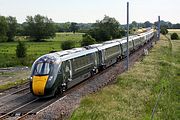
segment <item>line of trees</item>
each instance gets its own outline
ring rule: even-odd
[[[18,35],[29,36],[32,40],[36,41],[40,41],[44,39],[52,38],[54,37],[56,32],[56,28],[54,22],[50,19],[46,17],[42,16],[38,14],[33,17],[31,16],[27,16],[26,20],[27,21],[22,24],[18,24],[16,18],[11,16],[8,17],[0,16],[0,42],[9,42],[14,41],[15,36]]]
[[[152,22],[147,21],[143,23],[139,23],[135,21],[133,21],[130,25],[130,27],[131,29],[135,27],[136,28],[141,28],[141,27],[145,28],[153,26],[153,25],[156,26],[158,25],[158,22],[150,23]],[[160,21],[162,27],[164,27],[168,29],[180,29],[180,23],[174,24],[170,23],[172,22],[167,21],[167,22],[163,20]]]
[[[0,42],[6,42],[6,41],[8,42],[13,41],[16,34],[17,22],[16,18],[11,16],[8,17],[0,16]]]
[[[90,29],[92,28],[92,24],[94,23],[82,23],[70,22],[67,22],[63,23],[56,23],[56,28],[57,32],[75,32],[73,33],[78,32],[85,33]]]
[[[45,39],[53,38],[54,37],[56,32],[72,32],[74,33],[78,31],[80,27],[84,29],[82,26],[85,24],[78,24],[74,22],[62,23],[55,23],[49,18],[38,14],[34,16],[27,16],[25,22],[21,24],[18,24],[16,18],[11,16],[7,17],[3,16],[0,16],[0,42],[9,42],[14,41],[15,36],[26,36],[30,37],[31,40],[36,41],[41,41]]]
[[[96,21],[96,23],[77,23],[73,22],[61,23],[55,23],[49,18],[45,16],[42,16],[38,14],[39,15],[31,16],[27,16],[25,22],[21,24],[18,24],[16,18],[11,16],[6,17],[2,16],[0,16],[0,42],[9,42],[14,41],[16,35],[17,36],[26,36],[30,38],[30,40],[36,41],[40,41],[54,37],[56,32],[73,32],[73,33],[77,32],[81,32],[86,33],[89,35],[98,42],[104,41],[112,39],[119,38],[125,35],[125,31],[124,30],[126,27],[126,25],[120,25],[120,24],[116,19],[105,15],[103,19],[101,20]],[[133,21],[130,25],[131,30],[139,28],[146,27],[157,26],[157,22],[153,23],[147,21],[143,23],[139,23],[135,21]],[[173,28],[178,29],[180,29],[180,24],[173,24],[169,22],[161,21],[161,27],[167,29]],[[162,32],[166,32],[168,31],[164,31]]]
[[[31,37],[34,41],[42,41],[42,40],[51,38],[55,37],[56,29],[53,21],[51,21],[53,20],[46,17],[42,16],[38,14],[39,15],[35,15],[34,17],[31,16],[27,16],[26,21],[24,24],[25,24],[24,29],[26,35]]]

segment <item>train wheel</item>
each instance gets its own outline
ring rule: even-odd
[[[121,56],[119,56],[116,61],[116,63],[120,62],[121,60]]]
[[[63,94],[63,90],[62,87],[58,87],[55,92],[55,95],[54,96],[62,95]]]
[[[91,70],[91,76],[94,76],[96,73],[96,69],[92,69],[94,70]]]
[[[106,69],[106,65],[103,65],[102,68],[104,71]]]

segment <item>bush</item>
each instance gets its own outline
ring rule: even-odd
[[[171,39],[174,40],[178,40],[179,38],[178,34],[177,33],[173,33],[172,35],[171,33]]]
[[[163,27],[162,27],[160,32],[164,35],[166,35],[168,32],[167,28]]]
[[[8,38],[7,36],[0,36],[0,42],[7,42]]]
[[[25,58],[26,56],[27,49],[25,44],[23,42],[19,41],[18,40],[18,44],[16,48],[16,54],[17,58]]]
[[[64,50],[71,49],[75,47],[75,41],[69,40],[65,41],[64,40],[61,44],[61,48]]]
[[[87,46],[93,44],[97,43],[96,42],[96,40],[89,35],[88,34],[84,34],[83,37],[82,41],[81,42],[81,46]]]

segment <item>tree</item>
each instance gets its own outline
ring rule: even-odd
[[[0,42],[6,42],[7,40],[7,35],[8,25],[5,17],[4,16],[0,16]]]
[[[130,29],[137,28],[138,28],[138,23],[135,21],[133,21],[130,25]]]
[[[161,28],[160,32],[164,35],[165,35],[169,32],[168,31],[166,27],[161,27]]]
[[[108,17],[110,16],[105,16],[103,20],[99,21],[98,21],[94,24],[93,25],[93,29],[89,30],[88,34],[90,34],[94,39],[95,37],[96,41],[106,41],[108,40],[122,37],[120,29],[120,25],[118,21],[114,18]]]
[[[8,28],[7,32],[8,42],[13,41],[14,41],[14,38],[16,34],[17,28],[17,21],[15,17],[10,16],[6,18],[6,20],[8,24]]]
[[[77,23],[73,22],[72,22],[70,26],[70,30],[75,34],[75,33],[78,29]]]
[[[148,21],[147,20],[144,24],[144,26],[145,28],[152,27],[152,23],[151,23]]]
[[[178,22],[177,24],[173,24],[172,27],[174,29],[180,29],[180,24]]]
[[[20,41],[18,41],[18,44],[16,48],[16,56],[19,58],[25,58],[26,57],[26,53],[27,49],[24,43]]]
[[[71,23],[69,22],[65,22],[67,23],[56,23],[58,33],[59,32],[70,32],[71,30],[70,29]]]
[[[69,40],[65,40],[67,41],[62,41],[61,46],[61,47],[63,50],[67,50],[70,49],[75,48],[75,41]]]
[[[96,42],[95,39],[90,36],[91,35],[85,34],[84,33],[83,38],[81,42],[81,46],[87,46],[93,44],[97,43]]]
[[[171,39],[174,40],[178,40],[179,38],[178,34],[176,33],[172,33],[171,35]]]
[[[29,16],[27,16],[26,20],[26,24],[27,24],[25,28],[26,33],[36,41],[40,41],[44,39],[47,39],[52,38],[56,35],[55,34],[56,29],[53,21],[51,20],[53,19],[49,19],[46,17],[42,16],[38,14],[38,15],[33,16],[35,17]]]
[[[16,35],[21,36],[25,36],[25,32],[24,27],[25,29],[24,24],[25,23],[19,24],[18,22],[17,27]]]

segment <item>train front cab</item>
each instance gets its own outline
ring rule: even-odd
[[[42,97],[47,97],[54,96],[55,92],[57,87],[55,81],[56,83],[56,77],[57,77],[56,73],[58,65],[56,64],[52,61],[49,61],[46,57],[45,59],[41,59],[35,62],[32,67],[32,71],[30,79],[30,89],[33,94],[33,95],[41,97],[44,96]]]

